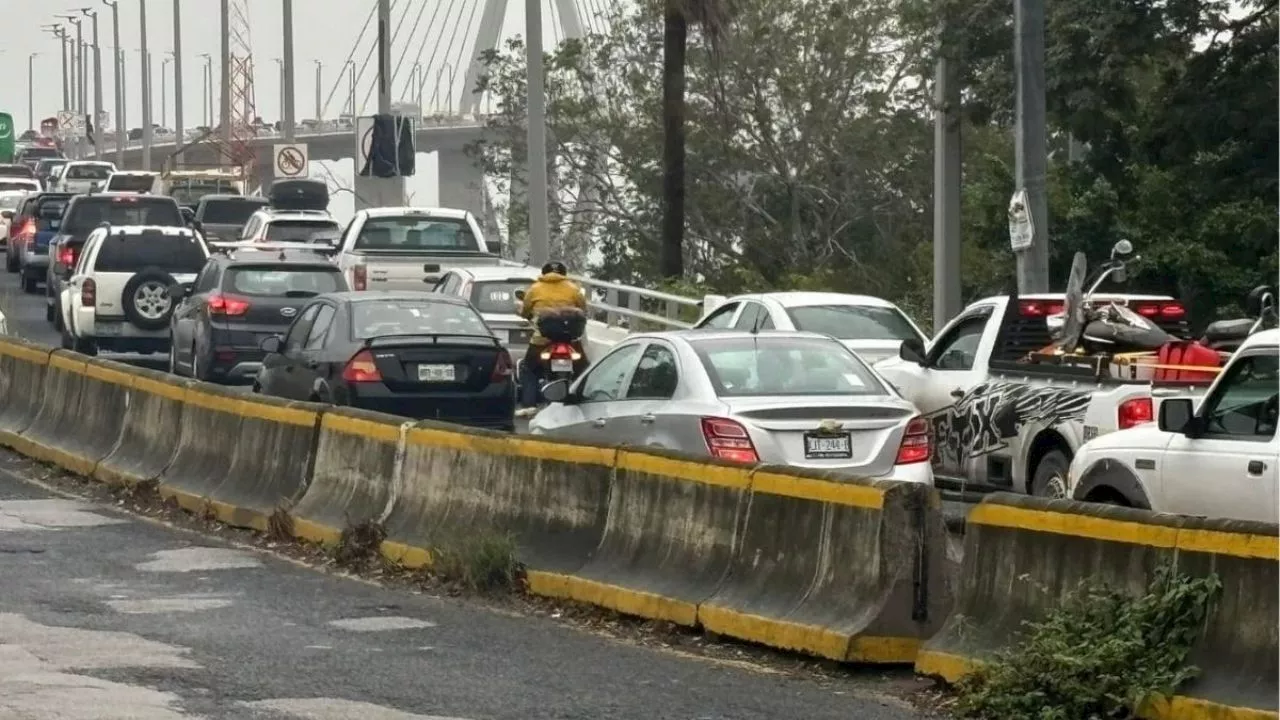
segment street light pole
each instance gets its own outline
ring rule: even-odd
[[[283,79],[282,90],[284,97],[282,112],[283,118],[284,139],[286,143],[293,143],[295,139],[295,89],[294,85],[295,75],[294,49],[293,5],[292,0],[282,0],[283,30]]]
[[[1045,0],[1014,0],[1016,113],[1015,118],[1015,188],[1026,192],[1028,211],[1033,232],[1030,246],[1015,252],[1018,293],[1024,294],[1049,292],[1049,245],[1047,195],[1047,162],[1045,72]]]
[[[30,53],[28,60],[28,130],[35,129],[34,122],[33,82],[33,64],[35,57],[40,53]]]
[[[321,101],[322,89],[322,69],[323,65],[322,61],[318,59],[314,61],[315,65],[315,119],[317,123],[322,121],[323,110]]]
[[[283,111],[285,87],[285,77],[284,62],[282,58],[273,58],[278,67],[278,101],[281,107],[281,112],[280,129],[282,133],[284,128]]]
[[[182,148],[184,144],[184,120],[183,105],[184,101],[183,82],[182,48],[181,18],[179,0],[174,0],[173,5],[174,36],[173,40],[174,85],[174,121],[175,143],[178,148]],[[181,167],[183,161],[183,157],[180,151],[175,158],[175,163]]]
[[[212,128],[214,124],[211,112],[213,107],[212,94],[213,96],[212,79],[212,55],[208,53],[199,54],[205,61],[202,71],[204,82],[204,105],[203,122],[207,127]]]
[[[112,9],[113,57],[113,69],[116,139],[116,161],[117,167],[124,167],[124,150],[127,143],[127,129],[124,112],[124,75],[120,37],[118,0],[103,0],[104,4]]]
[[[147,39],[146,10],[147,0],[139,0],[141,49],[142,81],[142,139],[143,143],[142,170],[147,171],[151,170],[151,153],[153,141],[153,130],[151,100],[151,70]]]
[[[221,48],[221,78],[220,82],[221,92],[220,117],[221,134],[225,144],[229,147],[232,138],[231,127],[231,60],[230,37],[230,0],[221,0],[220,8],[222,39]]]
[[[550,256],[547,149],[542,35],[542,0],[526,0],[526,56],[527,78],[527,161],[530,264],[537,267],[547,262]]]
[[[62,105],[61,109],[65,111],[69,109],[69,83],[68,72],[67,39],[65,28],[59,25],[45,26],[60,42],[62,81]]]
[[[160,125],[167,128],[167,76],[167,69],[172,59],[165,56],[162,60],[161,89],[161,121]]]
[[[102,160],[101,140],[103,131],[101,120],[103,99],[102,88],[102,72],[100,51],[98,11],[82,7],[81,12],[92,19],[93,25],[94,102],[93,129],[92,141],[94,145],[95,159]]]
[[[349,85],[348,112],[352,122],[354,125],[356,113],[356,84],[357,80],[356,73],[356,63],[352,60],[348,60],[346,64],[349,78]]]

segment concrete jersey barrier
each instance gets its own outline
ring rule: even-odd
[[[184,400],[192,382],[156,371],[139,368],[129,368],[133,378],[130,388],[119,439],[114,449],[98,463],[92,475],[96,480],[112,485],[131,486],[158,479],[174,458],[182,433]]]
[[[1189,659],[1203,674],[1178,690],[1178,696],[1150,704],[1142,713],[1146,718],[1205,718],[1240,720],[1277,717],[1278,675],[1280,595],[1277,559],[1280,555],[1280,530],[1277,526],[1159,514],[1125,508],[1003,494],[988,497],[970,513],[967,523],[963,563],[954,611],[940,630],[924,644],[915,664],[917,672],[954,682],[1010,644],[1025,622],[1042,619],[1065,595],[1086,580],[1144,592],[1155,568],[1170,562],[1187,574],[1218,573],[1224,588]]]
[[[0,406],[0,445],[13,448],[20,433],[26,430],[40,410],[43,399],[44,382],[52,349],[9,337],[0,338],[0,391],[3,402]]]

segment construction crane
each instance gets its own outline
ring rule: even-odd
[[[232,170],[247,183],[254,177],[256,153],[253,145],[258,124],[254,86],[254,65],[247,0],[229,0],[228,33],[230,52],[230,113],[229,132],[224,136],[216,130],[211,130],[176,151],[174,157],[193,145],[213,146],[222,159],[218,164],[221,168]]]

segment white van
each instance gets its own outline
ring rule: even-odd
[[[80,194],[102,191],[107,180],[117,170],[113,163],[101,161],[74,161],[66,164],[59,177],[57,191]]]
[[[105,192],[114,192],[137,193],[157,194],[160,189],[160,176],[158,172],[142,171],[115,171],[108,177],[105,186],[101,189]]]

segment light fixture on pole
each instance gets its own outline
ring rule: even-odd
[[[124,103],[125,105],[123,52],[120,46],[120,36],[118,0],[102,0],[105,5],[112,9],[113,57],[113,74],[116,140],[116,163],[119,168],[124,166],[124,150],[127,143],[128,132],[125,122]]]
[[[172,61],[172,57],[164,57],[162,61],[161,86],[161,108],[160,106],[161,121],[160,125],[167,128],[167,90],[168,86],[167,77],[167,70],[168,66]]]
[[[315,119],[317,123],[322,122],[323,110],[321,99],[322,91],[322,72],[323,64],[320,59],[314,60],[315,66]]]
[[[212,60],[212,53],[203,53],[199,55],[206,61],[203,68],[204,82],[204,124],[211,129],[214,125],[212,114],[213,105]]]
[[[151,88],[151,67],[148,46],[146,16],[147,0],[139,0],[140,19],[141,63],[143,67],[142,78],[142,139],[143,143],[142,166],[143,171],[150,171],[152,162],[151,153],[153,142],[153,132]]]
[[[33,88],[33,75],[34,59],[41,53],[30,53],[28,59],[28,130],[35,130],[34,115]]]
[[[100,49],[98,12],[88,7],[79,9],[83,14],[92,19],[93,27],[93,70],[94,84],[93,119],[91,124],[93,129],[91,140],[94,146],[95,159],[102,160],[101,140],[104,129],[101,122],[103,112],[102,73]]]

